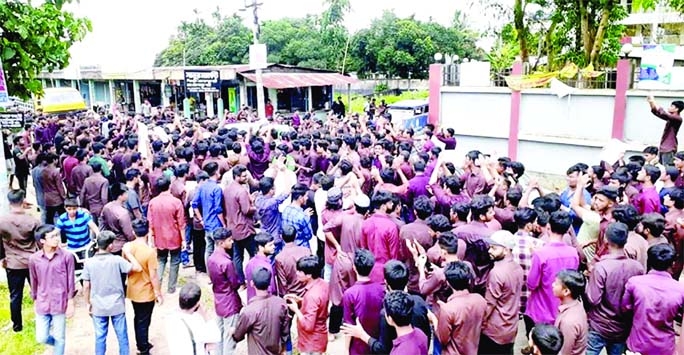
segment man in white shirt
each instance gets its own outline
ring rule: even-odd
[[[179,297],[179,301],[180,311],[169,316],[166,323],[166,329],[170,355],[201,355],[218,354],[216,345],[221,341],[221,335],[215,321],[212,320],[200,302],[201,296],[201,288],[196,284],[191,282],[187,284],[180,290]]]

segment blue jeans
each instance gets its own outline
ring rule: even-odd
[[[437,336],[436,335],[436,329],[433,329],[433,335],[434,333],[433,342],[433,355],[441,355],[442,351],[442,346]]]
[[[129,355],[130,347],[127,332],[127,326],[125,313],[109,317],[107,316],[92,316],[95,330],[95,355],[106,355],[106,343],[110,318],[119,343],[119,355]]]
[[[58,355],[63,355],[65,351],[65,342],[66,320],[65,314],[49,315],[44,315],[36,314],[35,319],[35,326],[36,328],[35,333],[37,342],[53,346],[53,354]]]
[[[606,348],[607,355],[620,355],[624,353],[627,349],[625,342],[619,343],[611,342],[602,337],[600,334],[592,330],[588,331],[588,341],[586,353],[588,355],[599,355],[604,347]]]
[[[214,231],[210,232],[209,231],[205,231],[205,243],[206,241],[205,249],[205,253],[204,257],[205,261],[205,265],[209,264],[208,263],[208,260],[215,248],[215,242],[213,238]],[[193,249],[193,253],[195,252]]]

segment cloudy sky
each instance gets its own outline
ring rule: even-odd
[[[152,66],[156,54],[167,46],[169,37],[174,34],[179,23],[184,20],[190,20],[194,17],[193,10],[197,9],[203,17],[208,17],[218,6],[223,14],[230,14],[244,6],[244,0],[80,0],[80,2],[68,5],[67,9],[79,15],[88,17],[93,22],[93,31],[89,33],[84,41],[72,47],[72,65],[101,65],[105,71],[135,71]],[[476,26],[484,26],[486,19],[482,14],[478,0],[351,0],[352,11],[347,17],[346,26],[352,31],[368,26],[373,18],[380,16],[384,9],[394,9],[399,16],[408,16],[415,14],[418,19],[425,20],[431,19],[443,24],[448,24],[457,9],[469,14],[469,20]],[[298,17],[310,13],[321,13],[323,0],[260,0],[263,4],[260,9],[260,18],[265,19],[275,19],[283,17]]]

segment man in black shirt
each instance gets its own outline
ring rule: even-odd
[[[27,154],[30,147],[21,136],[18,136],[13,139],[14,148],[12,151],[12,156],[14,160],[15,169],[14,174],[18,181],[20,189],[26,192],[27,190],[27,184],[29,173],[30,168],[28,159]]]

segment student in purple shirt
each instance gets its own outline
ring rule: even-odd
[[[644,355],[656,355],[675,354],[675,340],[674,321],[680,313],[684,304],[684,284],[673,279],[668,271],[671,267],[676,257],[676,253],[673,247],[667,244],[657,244],[648,249],[648,274],[633,277],[627,282],[621,304],[621,311],[633,313],[632,327],[627,340],[627,347],[630,351],[640,353]]]
[[[415,303],[408,293],[401,291],[393,291],[385,297],[383,302],[385,311],[385,318],[388,324],[396,329],[397,338],[393,340],[393,346],[390,355],[403,355],[407,354],[414,355],[427,355],[428,351],[428,338],[420,329],[412,327],[411,322],[413,314],[412,309]]]
[[[359,249],[355,251],[354,260],[354,270],[357,276],[357,282],[344,292],[342,301],[343,309],[343,319],[345,323],[350,324],[360,323],[363,328],[371,337],[378,338],[379,334],[379,315],[382,309],[382,304],[385,291],[383,284],[372,282],[369,275],[375,263],[375,258],[371,252],[366,249]],[[370,348],[368,344],[357,338],[351,338],[349,346],[349,355],[361,355],[370,353]]]
[[[231,231],[224,228],[219,228],[213,232],[213,238],[216,242],[216,247],[214,251],[207,261],[207,268],[210,279],[211,280],[218,326],[221,334],[221,341],[218,345],[220,348],[219,354],[232,354],[235,349],[236,343],[232,336],[231,328],[235,328],[237,324],[239,313],[242,308],[242,302],[238,292],[241,286],[238,277],[230,252],[234,243]]]
[[[256,295],[256,290],[253,284],[250,283],[253,273],[261,268],[266,268],[271,274],[271,284],[268,290],[271,295],[276,294],[275,273],[272,268],[270,259],[270,255],[274,254],[275,248],[274,237],[268,233],[261,232],[255,235],[254,240],[257,250],[256,255],[250,259],[246,266],[245,273],[247,288],[247,303]]]
[[[66,326],[66,318],[71,318],[74,312],[75,280],[74,276],[75,264],[73,256],[59,247],[60,241],[60,231],[51,225],[43,225],[35,232],[36,240],[43,243],[43,248],[29,258],[29,266],[31,290],[30,294],[34,301],[36,332],[36,340],[40,343],[44,343],[54,347],[54,354],[63,355],[65,350]]]
[[[656,212],[660,212],[661,209],[660,196],[654,184],[657,182],[661,175],[661,171],[658,167],[651,165],[644,165],[637,175],[637,180],[642,183],[642,189],[634,200],[633,202],[639,214],[643,214]]]
[[[557,273],[566,269],[576,270],[579,265],[579,256],[577,250],[563,242],[563,236],[571,226],[572,220],[569,214],[564,211],[557,211],[552,213],[549,220],[550,230],[548,242],[533,253],[527,284],[530,292],[524,317],[525,324],[528,331],[537,323],[551,323],[555,321],[560,303],[559,299],[554,296],[552,285],[556,278]]]

